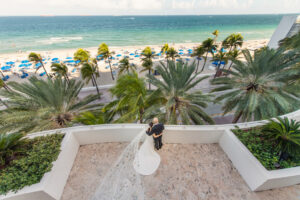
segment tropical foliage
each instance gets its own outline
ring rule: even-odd
[[[40,65],[44,70],[48,78],[50,77],[44,65],[43,60],[41,55],[33,52],[29,54],[28,58],[29,60],[34,62],[36,63],[40,63]],[[41,68],[39,67],[35,70],[37,71]]]
[[[78,115],[74,120],[75,123],[78,123],[86,125],[90,125],[105,124],[110,122],[105,114],[101,111],[96,111],[92,112],[90,111],[86,111],[88,112],[84,112]]]
[[[137,67],[136,66],[135,64],[129,62],[129,59],[126,57],[122,59],[119,62],[119,76],[123,74],[123,73],[127,73],[127,74],[135,72]]]
[[[191,56],[196,57],[197,59],[197,63],[196,74],[198,71],[200,61],[203,56],[205,52],[205,48],[201,45],[199,45],[199,46],[195,48]],[[204,69],[204,65],[201,70],[201,73]]]
[[[109,115],[108,119],[111,120],[118,117],[114,122],[134,122],[138,120],[141,124],[144,120],[145,110],[149,107],[150,103],[155,103],[154,101],[150,101],[149,95],[147,91],[145,80],[143,78],[139,78],[137,73],[133,73],[131,74],[127,74],[122,76],[118,78],[117,83],[114,87],[110,90],[112,94],[116,99],[104,107],[103,111]]]
[[[196,67],[195,63],[190,65],[180,62],[174,63],[176,62],[169,61],[167,68],[161,61],[160,66],[157,67],[157,71],[161,74],[161,79],[152,75],[148,75],[149,81],[157,88],[155,92],[156,103],[152,107],[147,110],[147,112],[158,116],[163,121],[168,124],[203,124],[207,123],[212,124],[214,123],[210,116],[203,111],[203,108],[207,107],[207,103],[211,101],[211,95],[202,94],[202,91],[190,91],[193,89],[203,80],[209,77],[206,76],[201,78],[197,78],[197,74],[195,73]]]
[[[152,68],[154,67],[153,63],[153,59],[155,55],[151,48],[150,47],[146,47],[142,52],[142,67],[145,69],[141,70],[141,72],[148,71],[148,74],[152,74],[150,73],[153,72],[154,69]],[[149,82],[149,89],[151,89],[151,86]]]
[[[86,50],[80,48],[80,49],[77,50],[74,54],[74,59],[77,60],[78,60],[83,63],[84,62],[88,62],[91,56],[90,57],[90,52]]]
[[[19,155],[22,153],[24,153],[24,149],[22,149],[21,145],[23,144],[25,140],[23,138],[22,140],[23,134],[19,133],[9,133],[11,134],[5,133],[0,133],[0,169],[6,166],[7,165]]]
[[[98,55],[101,55],[103,59],[106,59],[108,61],[110,69],[112,80],[114,80],[114,77],[111,64],[112,54],[113,56],[114,52],[111,52],[109,49],[108,45],[104,43],[101,43],[103,44],[99,45],[98,51]]]
[[[55,161],[59,155],[61,142],[64,135],[60,134],[53,134],[48,136],[36,137],[33,139],[29,139],[23,144],[17,148],[23,148],[24,150],[22,155],[16,158],[8,165],[0,171],[0,195],[4,195],[10,191],[15,192],[23,188],[40,182],[45,173],[49,172],[51,170],[53,161]]]
[[[65,64],[61,63],[54,63],[51,65],[51,69],[54,73],[55,72],[66,79],[68,83],[69,81],[68,72],[68,68]]]
[[[252,128],[244,130],[238,129],[232,130],[239,139],[249,150],[260,162],[267,170],[273,170],[277,169],[295,167],[300,166],[300,155],[299,153],[297,157],[292,157],[290,156],[285,159],[281,159],[282,152],[276,148],[276,144],[274,140],[270,140],[265,137],[265,133],[262,129],[262,127],[254,127],[256,128]]]
[[[272,119],[268,121],[270,121],[268,124],[264,125],[262,130],[264,134],[264,137],[271,141],[274,141],[276,151],[281,152],[281,154],[286,153],[291,156],[295,156],[300,155],[300,122],[296,122],[294,119],[290,120],[286,117],[282,118],[284,119],[278,117],[276,121]]]
[[[83,83],[78,81],[72,80],[68,83],[60,77],[58,77],[53,80],[49,79],[45,80],[38,79],[35,77],[30,77],[27,83],[10,82],[9,84],[12,89],[11,91],[1,91],[0,95],[6,97],[5,102],[10,108],[0,111],[0,127],[3,132],[33,132],[51,129],[66,127],[73,118],[79,113],[92,109],[98,105],[90,105],[90,103],[97,99],[97,95],[91,95],[81,99],[77,97],[83,86]]]
[[[206,64],[208,58],[208,54],[210,53],[213,54],[213,51],[216,50],[217,46],[215,43],[215,40],[211,38],[209,38],[203,41],[201,46],[204,48],[205,52],[205,56],[203,57],[204,59],[204,63],[201,71],[203,71],[204,68]]]
[[[176,61],[174,60],[178,57],[180,57],[178,53],[175,49],[174,47],[170,47],[166,53],[166,57],[168,62],[170,58],[174,63]]]
[[[229,52],[230,51],[237,48],[238,47],[242,47],[243,43],[243,36],[240,34],[232,34],[230,35],[223,40],[222,45],[225,48],[229,48]]]
[[[86,81],[86,84],[88,84],[91,80],[94,87],[95,86],[98,96],[99,100],[101,97],[101,95],[98,87],[97,80],[97,79],[100,75],[98,71],[98,69],[97,64],[96,64],[92,62],[85,62],[84,64],[83,62],[81,69],[81,73],[82,79]]]
[[[295,110],[299,105],[299,101],[297,98],[299,91],[298,87],[292,86],[287,83],[294,78],[292,73],[290,72],[290,68],[300,61],[300,55],[292,51],[286,52],[282,50],[275,50],[265,49],[255,53],[253,57],[248,50],[243,50],[242,52],[247,62],[245,62],[234,60],[233,70],[223,70],[231,77],[222,77],[212,80],[212,85],[217,85],[219,86],[211,91],[214,92],[218,92],[222,91],[223,93],[216,98],[217,101],[224,101],[223,111],[225,115],[230,112],[235,112],[233,123],[236,123],[240,118],[243,121],[260,120],[278,116],[285,113]]]

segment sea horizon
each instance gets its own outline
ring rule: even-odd
[[[243,15],[131,15],[109,16],[0,16],[0,53],[12,53],[20,51],[29,51],[33,50],[40,51],[44,51],[62,49],[84,48],[95,47],[104,42],[111,46],[129,46],[152,45],[158,45],[166,43],[199,43],[208,37],[212,37],[211,33],[217,29],[220,31],[219,41],[223,39],[231,33],[241,33],[245,40],[253,40],[266,39],[270,38],[283,16],[292,14],[247,14]]]

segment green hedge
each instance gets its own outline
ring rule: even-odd
[[[279,163],[279,152],[275,151],[275,148],[274,148],[276,144],[268,140],[264,139],[263,134],[261,130],[261,127],[255,127],[257,128],[253,128],[245,130],[238,129],[232,130],[239,139],[250,151],[260,162],[267,170],[273,170],[278,169],[295,167],[300,166],[300,156],[291,158],[291,157],[286,160],[280,161]]]
[[[60,146],[64,135],[60,134],[56,134],[52,135],[44,136],[28,140],[25,145],[26,151],[25,155],[11,162],[10,165],[0,171],[0,194],[2,195],[7,193],[10,191],[16,192],[24,187],[40,182],[40,181],[45,173],[50,171],[52,167],[52,162],[56,160],[60,152]]]

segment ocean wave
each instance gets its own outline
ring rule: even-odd
[[[125,17],[127,18],[123,18],[121,19],[126,19],[135,20],[135,18],[133,17]]]
[[[49,44],[64,43],[76,40],[81,40],[84,38],[82,37],[79,36],[75,37],[52,37],[49,39],[37,41],[40,43],[47,44]]]

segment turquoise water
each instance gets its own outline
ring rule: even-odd
[[[244,36],[245,40],[270,38],[273,32],[280,21],[283,15],[228,15],[224,16],[220,15],[214,15],[210,16],[73,16],[63,17],[59,16],[55,17],[0,17],[0,53],[14,52],[20,50],[24,51],[33,50],[48,50],[98,46],[100,43],[104,42],[112,46],[141,45],[171,43],[179,43],[200,42],[210,36],[215,29],[220,30],[220,40],[232,33],[240,32]]]

